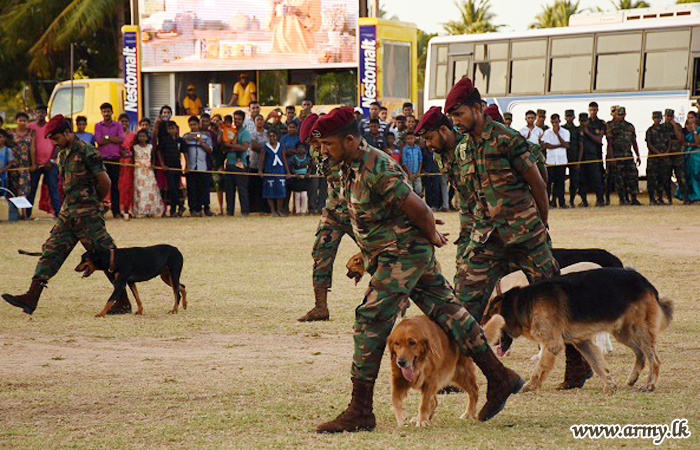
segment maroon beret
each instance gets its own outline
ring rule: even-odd
[[[311,132],[315,124],[319,117],[317,114],[313,113],[305,117],[301,124],[299,134],[300,141],[304,143],[311,137]]]
[[[445,103],[445,112],[449,113],[456,107],[462,104],[475,103],[480,102],[481,98],[478,90],[473,85],[472,81],[468,77],[464,77],[454,85],[448,94]]]
[[[318,118],[311,131],[312,135],[317,138],[332,136],[346,128],[349,125],[355,121],[354,114],[354,109],[350,107],[340,107],[334,109],[329,113]]]
[[[431,131],[439,127],[443,122],[445,116],[442,112],[441,107],[435,106],[429,109],[422,117],[418,123],[415,128],[415,134],[419,136],[424,135],[427,131]]]
[[[498,108],[497,105],[493,104],[488,106],[483,110],[483,114],[489,117],[493,120],[500,123],[503,123],[503,118],[500,113]]]
[[[45,138],[50,138],[51,135],[61,133],[68,129],[69,129],[67,121],[63,115],[59,114],[50,119],[45,128]]]

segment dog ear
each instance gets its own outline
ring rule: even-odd
[[[502,334],[503,327],[505,326],[505,320],[502,316],[498,314],[494,314],[482,328],[485,337],[489,344],[493,344],[497,343],[500,339]]]
[[[428,354],[428,353],[432,354],[434,359],[438,361],[442,359],[442,355],[441,354],[434,344],[432,344],[430,340],[426,338],[423,338],[421,342],[422,342],[423,348],[423,352],[424,354]]]
[[[391,360],[394,361],[396,358],[396,354],[394,350],[394,339],[393,335],[390,335],[387,340],[386,345],[389,349],[390,355]]]

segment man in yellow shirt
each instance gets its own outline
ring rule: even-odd
[[[186,114],[190,116],[195,115],[200,115],[203,111],[203,106],[200,98],[197,96],[195,86],[190,84],[187,89],[187,96],[183,100],[182,105],[185,110]]]
[[[249,81],[246,73],[241,73],[239,79],[239,81],[234,85],[233,94],[229,103],[228,106],[232,106],[237,105],[241,107],[246,107],[253,101],[257,101],[257,91],[255,83],[253,81]]]

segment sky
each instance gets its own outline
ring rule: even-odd
[[[415,23],[422,31],[443,33],[442,23],[459,17],[458,9],[455,5],[454,0],[379,0],[390,15],[397,15],[400,20]],[[490,11],[495,14],[494,23],[506,25],[499,31],[513,30],[518,31],[526,30],[533,21],[535,17],[542,9],[542,5],[550,4],[553,0],[490,0]],[[591,8],[600,7],[604,9],[613,9],[610,0],[580,0],[580,8]],[[653,7],[657,7],[675,4],[675,0],[645,0]]]

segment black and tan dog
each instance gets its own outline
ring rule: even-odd
[[[654,391],[658,380],[660,363],[655,347],[659,334],[672,320],[673,305],[671,301],[659,298],[658,290],[644,277],[632,269],[602,268],[559,276],[524,287],[517,287],[489,301],[483,319],[485,335],[495,335],[493,328],[500,329],[514,338],[523,336],[538,342],[542,350],[542,355],[523,391],[530,391],[538,389],[552,369],[557,355],[564,349],[564,344],[573,344],[587,360],[593,369],[603,379],[605,392],[612,393],[616,388],[600,348],[592,342],[598,332],[609,332],[621,343],[631,348],[635,354],[636,361],[627,383],[634,387],[647,359],[650,369],[646,383],[639,389],[643,391]]]
[[[187,308],[186,290],[184,285],[179,283],[184,261],[182,254],[177,248],[169,245],[157,245],[149,247],[117,248],[119,249],[88,251],[82,255],[81,261],[75,269],[76,272],[83,272],[83,279],[98,270],[104,271],[112,275],[114,290],[103,309],[96,317],[104,317],[128,285],[135,298],[138,308],[135,314],[143,314],[143,307],[135,283],[150,280],[160,275],[161,279],[173,289],[175,301],[170,313],[176,314],[181,300],[183,309]]]

